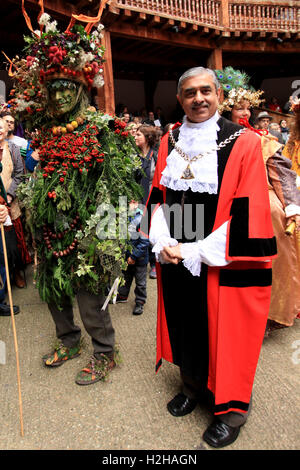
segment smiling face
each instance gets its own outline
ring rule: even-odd
[[[77,104],[77,95],[78,93],[76,84],[73,82],[65,80],[54,80],[48,88],[49,94],[49,105],[51,109],[52,114],[56,117],[60,117],[71,112]]]
[[[249,120],[249,119],[251,115],[251,109],[250,111],[251,106],[249,102],[250,101],[244,100],[239,103],[233,106],[231,113],[231,119],[234,123],[239,124],[239,120],[241,119],[245,119]]]
[[[192,122],[197,122],[195,123],[203,122],[211,118],[216,113],[219,102],[220,90],[216,90],[215,83],[212,76],[204,72],[203,74],[190,77],[184,80],[180,93],[177,98],[183,109],[188,119]]]

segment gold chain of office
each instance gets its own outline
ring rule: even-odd
[[[189,162],[180,179],[193,179],[194,175],[190,167],[190,163],[198,160],[205,156],[217,151],[227,146],[231,142],[238,137],[248,129],[243,128],[231,135],[223,141],[219,143],[217,147],[203,153],[200,153],[192,158],[181,149],[177,144],[174,138],[173,133],[171,128],[169,132],[169,137],[172,144],[175,149],[181,157],[185,160]]]

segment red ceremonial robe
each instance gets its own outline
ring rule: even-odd
[[[247,131],[235,141],[227,160],[220,189],[213,231],[228,221],[226,252],[226,259],[232,262],[225,267],[208,267],[207,278],[207,302],[209,349],[209,373],[207,386],[215,396],[215,414],[222,414],[230,411],[247,412],[250,401],[254,378],[264,334],[269,309],[271,292],[271,261],[276,255],[276,243],[272,226],[266,175],[261,149],[261,142],[257,135],[251,131]],[[160,265],[157,264],[158,300],[157,333],[157,370],[163,359],[173,363],[173,357],[165,311]],[[166,201],[166,188],[160,184],[161,174],[165,167],[168,154],[168,133],[162,140],[151,191],[147,202],[148,208],[158,206]]]

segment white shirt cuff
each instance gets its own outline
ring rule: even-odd
[[[171,238],[169,230],[164,214],[162,206],[161,206],[153,213],[151,221],[151,225],[149,233],[149,238],[150,242],[153,246],[152,252],[155,252],[156,260],[163,263],[162,256],[161,258],[160,253],[165,246],[176,246],[178,243],[176,239]]]
[[[229,264],[225,257],[226,249],[226,243],[228,222],[225,223],[203,240],[192,243],[185,243],[181,245],[181,254],[183,258],[183,265],[195,276],[200,276],[201,270],[201,263],[203,262],[210,266],[225,266]]]

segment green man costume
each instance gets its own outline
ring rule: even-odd
[[[10,104],[17,118],[22,118],[27,128],[34,131],[31,147],[39,151],[40,163],[34,174],[20,187],[19,196],[25,206],[37,251],[38,262],[36,274],[36,280],[41,298],[46,301],[53,318],[60,343],[55,350],[43,358],[45,365],[51,367],[62,365],[67,360],[80,354],[80,328],[74,324],[72,302],[76,296],[83,323],[92,340],[93,355],[87,367],[80,371],[75,382],[84,385],[103,379],[116,362],[115,351],[115,335],[108,310],[107,293],[110,287],[117,284],[124,267],[124,253],[127,248],[127,231],[120,228],[126,219],[127,206],[120,203],[120,196],[124,201],[139,200],[141,196],[140,187],[135,180],[136,171],[140,165],[134,141],[125,130],[125,124],[116,118],[99,112],[89,106],[89,90],[103,85],[103,48],[100,43],[102,26],[90,34],[90,29],[72,25],[63,33],[57,32],[55,22],[51,22],[48,14],[42,14],[39,19],[41,28],[46,27],[46,31],[26,38],[25,58],[13,61],[15,73],[15,86]]]

